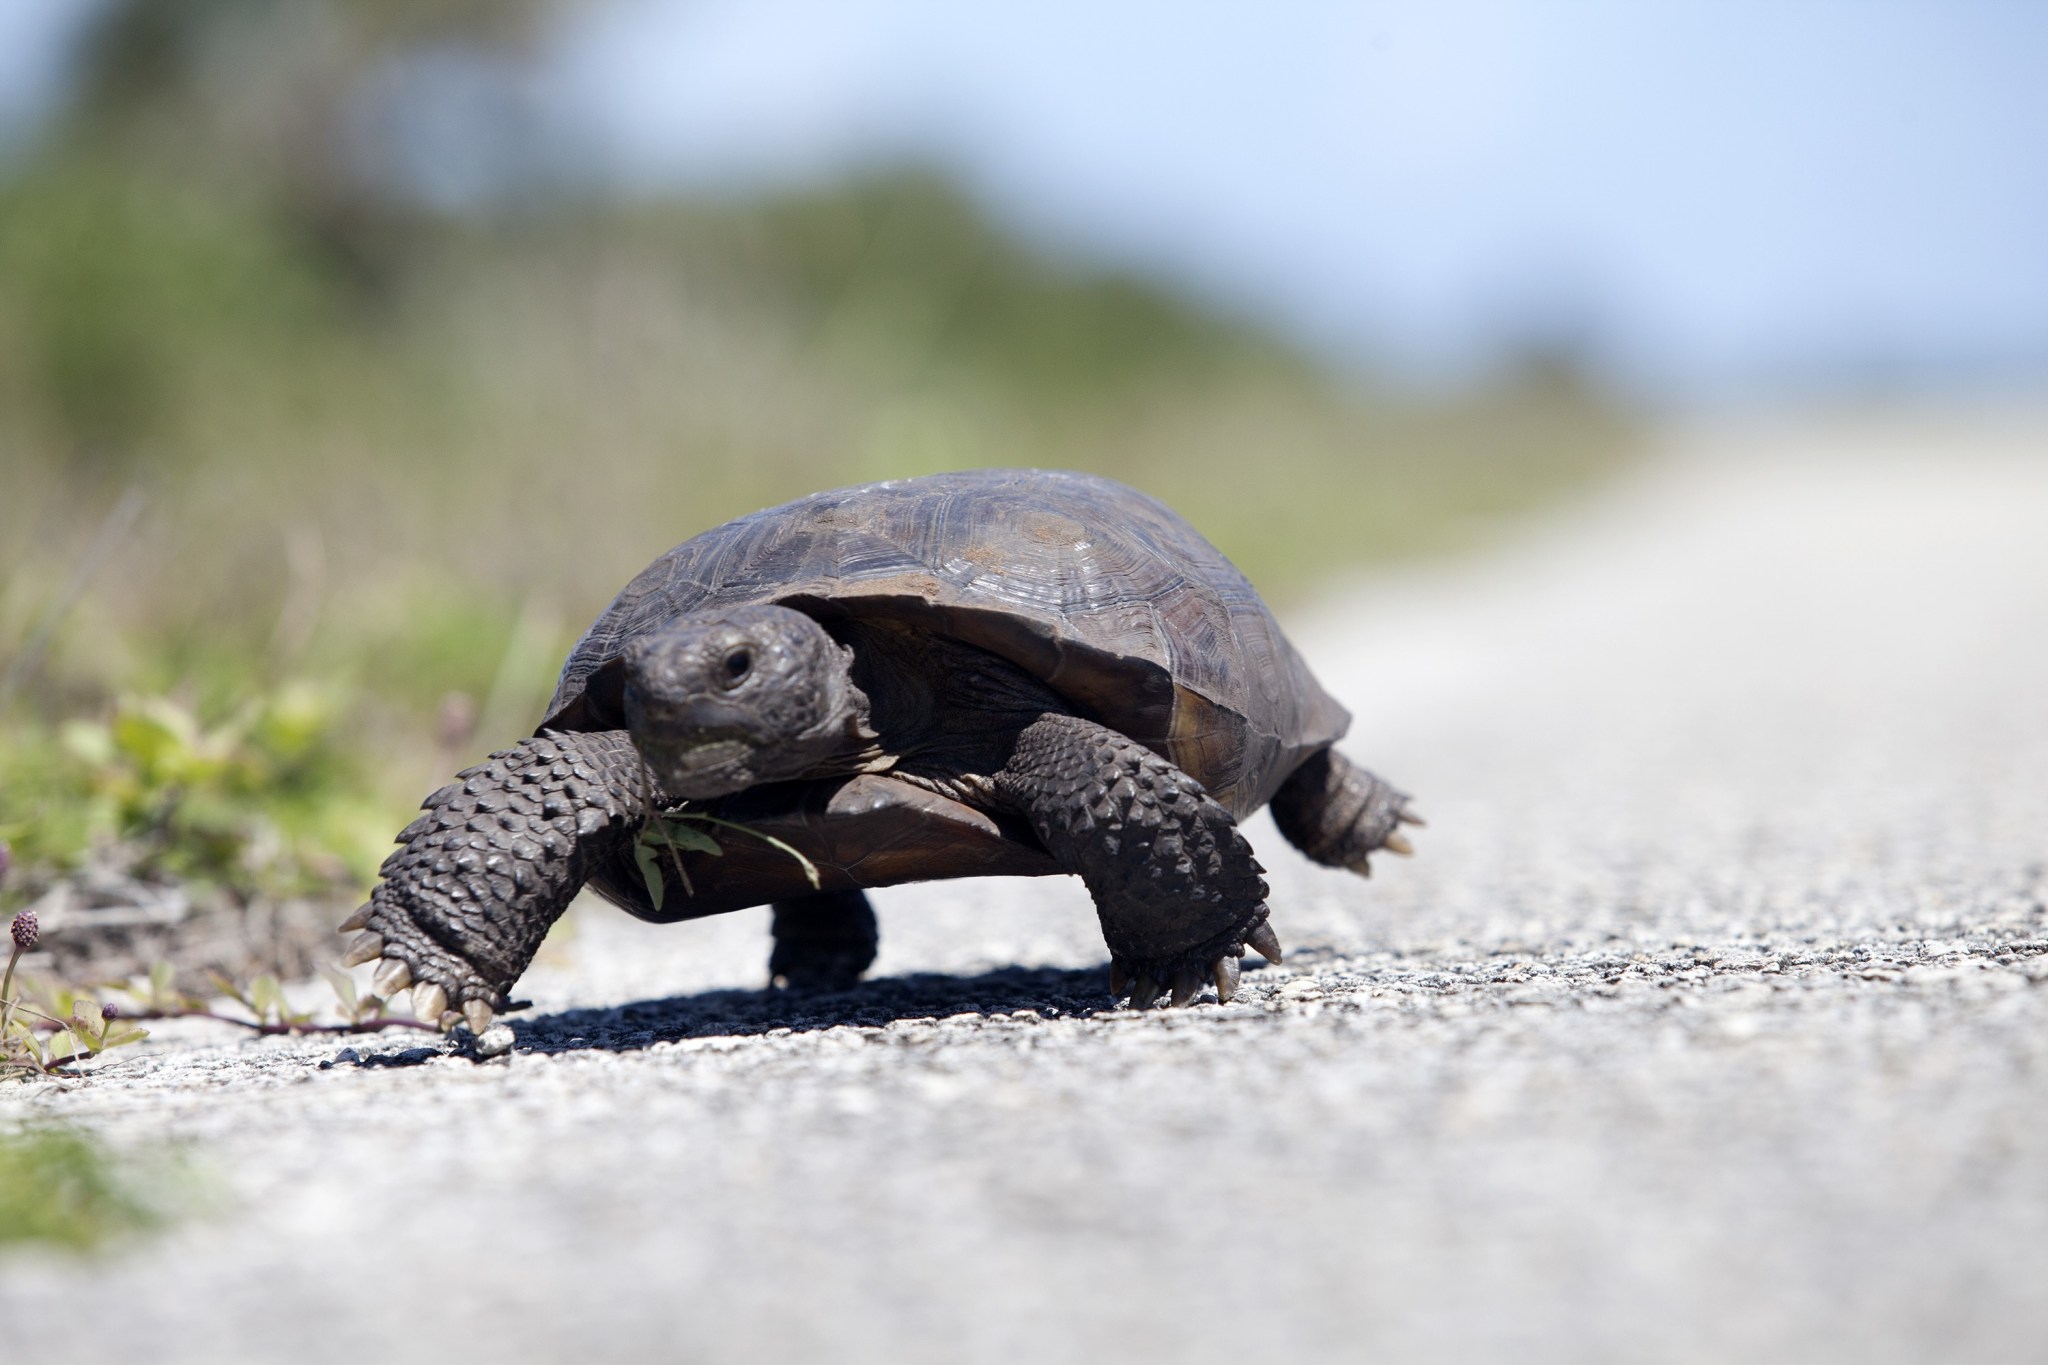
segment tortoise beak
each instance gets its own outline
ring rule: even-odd
[[[640,707],[641,713],[678,741],[697,743],[728,739],[758,727],[760,722],[756,712],[711,695],[697,695],[648,707],[643,699]]]
[[[718,698],[704,695],[677,697],[648,696],[629,679],[625,689],[625,713],[634,744],[668,795],[684,799],[705,799],[741,789],[755,781],[750,760],[753,752],[744,711]]]
[[[689,800],[707,799],[740,790],[756,782],[751,763],[753,746],[734,738],[709,739],[702,742],[652,740],[635,735],[635,744],[665,792],[671,797]]]

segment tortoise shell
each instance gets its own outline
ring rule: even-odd
[[[687,616],[739,605],[776,603],[825,621],[849,617],[893,619],[990,651],[1036,676],[1085,716],[1131,736],[1185,770],[1240,819],[1260,807],[1303,760],[1343,735],[1350,717],[1320,686],[1248,581],[1217,549],[1161,502],[1112,480],[1066,471],[980,470],[868,484],[814,495],[710,529],[661,556],[626,586],[570,653],[541,731],[624,728],[619,654],[628,641]],[[832,821],[813,794],[808,830],[824,838]],[[959,875],[977,868],[938,868],[923,875]]]

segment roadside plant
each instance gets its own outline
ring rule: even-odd
[[[365,807],[336,735],[340,711],[335,697],[309,684],[289,684],[245,702],[235,713],[209,727],[188,707],[164,695],[126,698],[108,721],[70,721],[61,730],[62,746],[83,778],[91,826],[101,836],[121,840],[133,849],[137,875],[206,881],[245,895],[311,892],[350,875],[336,850],[365,862],[362,827],[381,825],[381,808]]]
[[[246,1012],[246,1016],[217,1009],[217,1001],[179,990],[172,965],[158,961],[142,982],[101,989],[128,996],[130,1004],[100,998],[101,993],[17,976],[19,963],[40,941],[40,927],[33,912],[23,911],[10,920],[7,964],[0,976],[0,1080],[76,1074],[64,1068],[150,1036],[137,1022],[195,1017],[234,1026],[262,1035],[368,1033],[394,1028],[438,1031],[435,1025],[385,1014],[379,997],[359,994],[351,977],[330,965],[321,972],[334,994],[340,1023],[316,1023],[317,1010],[293,1008],[278,977],[264,973],[243,985],[215,973],[213,983],[219,995]]]
[[[18,962],[39,943],[39,925],[33,912],[24,911],[11,918],[8,964],[0,976],[0,1078],[58,1074],[64,1066],[146,1037],[145,1031],[122,1019],[117,1006],[102,1003],[90,994],[59,988],[40,988],[32,1001],[19,998],[16,990]]]
[[[123,697],[103,719],[72,719],[52,727],[22,716],[10,719],[0,751],[0,786],[9,791],[8,811],[0,814],[0,837],[14,841],[29,892],[77,869],[94,866],[146,883],[214,888],[239,905],[263,898],[330,895],[367,877],[380,856],[389,814],[357,770],[342,733],[345,708],[338,693],[308,684],[291,683],[253,693],[226,717],[207,723],[193,707],[168,695]]]

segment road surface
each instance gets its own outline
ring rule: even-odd
[[[1258,818],[1287,965],[1248,972],[1237,1004],[1139,1016],[1110,1009],[1090,907],[1069,879],[906,888],[879,896],[885,945],[871,985],[819,1001],[763,996],[764,916],[656,929],[597,907],[537,964],[508,1064],[406,1052],[409,1039],[248,1041],[181,1024],[89,1083],[0,1092],[0,1119],[62,1117],[127,1150],[181,1144],[210,1207],[86,1279],[45,1253],[0,1260],[0,1321],[9,1359],[910,1361],[1125,1360],[1991,1361],[2048,1359],[2048,422],[2009,419],[1730,425],[1678,434],[1637,475],[1479,559],[1417,568],[1336,593],[1292,622],[1307,655],[1358,718],[1346,749],[1415,792],[1432,825],[1369,883],[1306,865]]]

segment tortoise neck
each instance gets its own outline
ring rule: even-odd
[[[860,771],[886,771],[957,799],[973,801],[982,791],[984,780],[1000,769],[1019,730],[1045,714],[1068,714],[1070,707],[1046,685],[1022,669],[985,650],[892,621],[853,621],[834,624],[833,635],[853,651],[849,685],[859,695],[864,746],[847,755]]]

